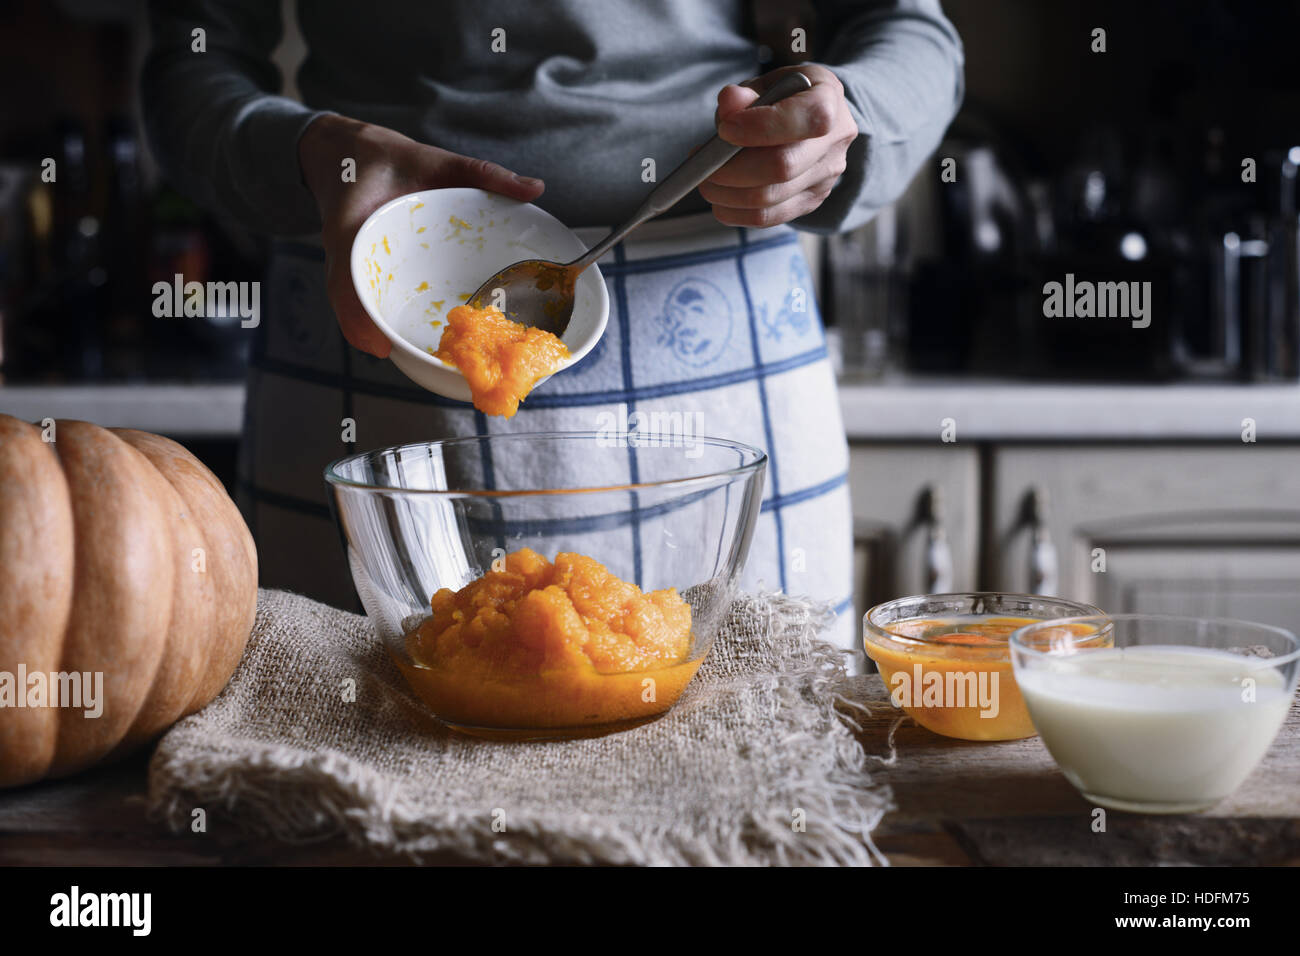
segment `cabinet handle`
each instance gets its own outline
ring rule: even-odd
[[[1035,486],[1029,490],[1026,506],[1027,519],[1031,532],[1029,559],[1029,593],[1053,596],[1059,593],[1058,558],[1056,547],[1051,539],[1046,515],[1048,499],[1046,489]]]
[[[944,593],[953,591],[953,562],[951,549],[943,522],[943,499],[941,489],[936,486],[927,486],[922,495],[920,514],[920,519],[926,534],[926,544],[924,556],[923,578],[927,593]]]

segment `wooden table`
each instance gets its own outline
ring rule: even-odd
[[[1093,808],[1067,783],[1038,739],[988,744],[953,741],[922,730],[890,708],[879,680],[866,679],[863,691],[872,709],[860,736],[876,779],[891,784],[898,806],[877,829],[874,840],[894,865],[1003,865],[1300,864],[1300,706],[1294,706],[1283,729],[1261,765],[1236,794],[1207,814],[1164,817],[1107,812],[1105,832],[1094,832]],[[147,754],[69,779],[0,793],[0,865],[386,864],[406,862],[353,847],[339,838],[300,846],[220,833],[221,821],[209,819],[209,833],[173,835],[147,818],[145,804]],[[890,765],[882,761],[890,752],[890,731],[896,756]],[[428,862],[461,862],[453,857]]]
[[[880,680],[867,678],[872,716],[863,721],[862,743],[868,754],[888,756],[890,731],[897,725],[893,742],[896,756],[892,766],[873,759],[878,778],[892,785],[898,809],[888,816],[874,835],[878,846],[895,865],[1300,865],[1300,701],[1294,704],[1277,739],[1257,769],[1230,798],[1205,814],[1158,816],[1106,811],[1105,832],[1094,832],[1094,807],[1067,782],[1039,739],[993,743],[961,742],[932,734],[891,708]]]

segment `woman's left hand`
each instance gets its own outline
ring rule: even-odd
[[[716,118],[719,136],[726,141],[745,148],[699,187],[701,195],[712,204],[715,217],[727,226],[768,227],[791,221],[818,208],[846,168],[847,149],[858,133],[839,79],[828,69],[813,63],[769,72],[742,85],[727,85],[719,92]],[[812,88],[771,106],[746,109],[780,74],[796,68],[812,81]]]

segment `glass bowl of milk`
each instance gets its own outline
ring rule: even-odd
[[[1069,781],[1096,805],[1133,812],[1186,813],[1208,809],[1232,793],[1253,770],[1270,747],[1293,701],[1300,672],[1300,640],[1284,628],[1242,621],[1145,614],[1116,614],[1038,622],[1012,632],[1010,646],[1014,675],[1036,730]],[[1101,644],[1080,641],[1078,624],[1110,638]]]

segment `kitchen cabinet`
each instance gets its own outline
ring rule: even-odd
[[[1234,616],[1295,628],[1300,624],[1300,386],[1191,383],[1158,386],[947,379],[892,373],[871,384],[840,383],[841,409],[851,445],[851,484],[858,542],[858,606],[927,589],[912,509],[929,484],[943,488],[946,533],[953,553],[953,588],[1049,592],[1114,610]],[[959,441],[945,446],[940,440],[942,422],[954,421]],[[1260,440],[1240,440],[1248,422]],[[913,528],[903,541],[900,528]]]
[[[855,612],[858,618],[871,604],[902,595],[931,591],[972,589],[976,585],[979,526],[979,453],[976,445],[901,443],[873,443],[851,445],[849,482],[855,525]]]
[[[1089,602],[1114,612],[1138,611],[1242,618],[1294,628],[1300,621],[1300,445],[1223,444],[990,446],[988,509],[984,517],[984,580],[988,588],[1037,591]]]
[[[1184,442],[1153,444],[1141,442],[1032,443],[990,440],[954,444],[858,441],[851,446],[850,484],[855,520],[855,611],[859,615],[874,602],[925,591],[986,589],[1053,594],[1120,612],[1170,613],[1242,618],[1294,628],[1300,623],[1300,443]]]

